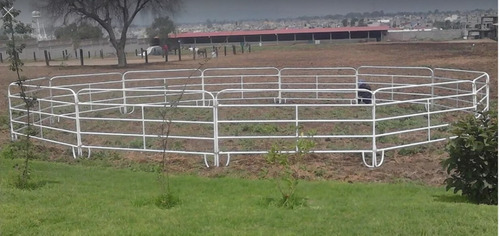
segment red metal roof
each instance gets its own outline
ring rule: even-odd
[[[301,29],[288,29],[266,30],[237,31],[204,32],[200,32],[173,34],[169,34],[169,38],[184,38],[205,37],[228,36],[238,36],[261,35],[291,34],[308,33],[324,33],[337,32],[341,32],[372,31],[385,31],[389,30],[389,26],[377,26],[375,27],[349,27],[327,28],[317,28],[307,29],[309,28]]]

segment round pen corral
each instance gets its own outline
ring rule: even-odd
[[[266,154],[274,143],[279,143],[286,148],[283,152],[297,152],[296,142],[300,139],[311,139],[315,142],[314,153],[357,153],[367,167],[378,167],[382,165],[386,151],[443,141],[452,137],[447,127],[464,114],[489,110],[489,76],[486,72],[452,69],[417,67],[362,66],[360,67],[284,68],[264,67],[234,68],[180,69],[137,71],[59,76],[26,80],[27,96],[36,97],[38,102],[31,110],[32,131],[27,130],[27,111],[20,97],[18,85],[13,82],[9,87],[9,106],[12,140],[28,132],[36,139],[70,147],[75,157],[90,156],[92,150],[118,150],[148,152],[164,152],[203,157],[206,166],[229,165],[232,155]],[[161,124],[170,123],[168,132],[161,131]],[[169,139],[166,149],[161,144],[162,137]]]

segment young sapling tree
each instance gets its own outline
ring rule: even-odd
[[[25,137],[24,146],[24,163],[19,168],[19,174],[14,182],[14,185],[19,188],[30,188],[33,186],[29,183],[30,175],[30,171],[29,160],[33,157],[31,140],[30,138],[33,131],[31,121],[31,110],[37,102],[37,98],[33,94],[25,85],[26,78],[20,75],[21,68],[24,64],[19,56],[22,52],[26,45],[22,43],[17,44],[16,40],[19,38],[19,35],[25,35],[31,33],[32,30],[30,26],[23,23],[15,19],[20,13],[20,11],[13,8],[13,1],[8,0],[0,1],[0,7],[5,12],[3,16],[3,30],[9,35],[10,39],[7,43],[7,49],[6,51],[9,57],[8,59],[10,63],[9,68],[12,71],[16,73],[16,83],[19,88],[19,95],[24,104],[24,108],[26,109],[26,126],[24,130]]]
[[[292,208],[301,204],[295,193],[299,182],[299,171],[300,165],[303,159],[310,151],[315,146],[315,142],[313,140],[304,138],[299,138],[293,148],[297,149],[295,153],[290,153],[283,151],[286,147],[277,144],[273,144],[270,150],[265,157],[268,164],[272,165],[277,170],[273,173],[276,180],[276,186],[281,194],[281,198],[278,204],[279,207]]]

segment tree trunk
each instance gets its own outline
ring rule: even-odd
[[[118,45],[115,49],[116,49],[118,60],[118,67],[126,67],[127,65],[125,50],[125,46]]]

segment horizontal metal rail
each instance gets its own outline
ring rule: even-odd
[[[231,155],[268,153],[267,145],[278,140],[294,143],[299,139],[313,139],[318,145],[310,152],[317,153],[360,153],[364,164],[369,167],[379,167],[383,162],[386,151],[439,142],[453,137],[442,130],[450,125],[451,120],[442,120],[443,115],[485,111],[489,109],[489,75],[480,71],[419,67],[361,66],[362,67],[288,68],[279,69],[272,67],[239,68],[176,69],[136,71],[59,76],[32,80],[36,85],[25,85],[30,95],[38,98],[38,105],[32,109],[29,118],[15,83],[9,85],[8,92],[11,133],[12,139],[26,134],[26,123],[30,122],[37,131],[32,138],[72,148],[75,158],[83,155],[85,148],[89,157],[91,149],[178,153],[189,155],[202,155],[208,167],[207,156],[214,156],[214,166],[219,166],[221,155],[227,155],[226,166],[230,161]],[[158,134],[157,126],[168,122],[181,131],[168,136],[179,147],[163,150],[155,144],[156,140],[167,137],[163,134]],[[169,114],[166,120],[161,119],[158,112],[163,109],[176,109],[180,114]],[[368,104],[360,102],[359,93],[371,94]],[[371,90],[357,88],[361,82],[371,85]],[[298,147],[285,148],[284,153],[295,153]],[[398,142],[388,143],[383,141],[391,137],[398,137]],[[337,140],[344,140],[352,146],[338,146]],[[406,120],[413,122],[411,126],[396,125]],[[89,142],[94,137],[104,140],[98,144]],[[71,138],[63,141],[51,138],[55,136]],[[126,146],[128,141],[135,141],[134,147]],[[247,150],[240,150],[244,144]],[[405,136],[415,136],[411,140]]]

